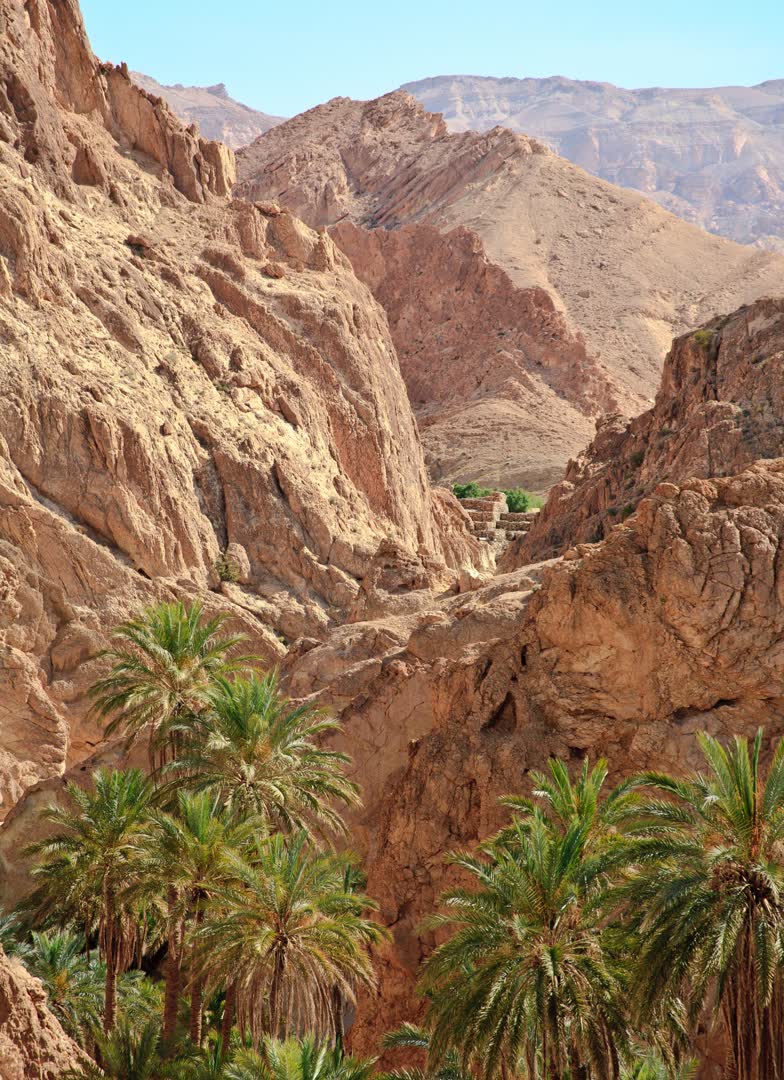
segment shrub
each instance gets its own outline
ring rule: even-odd
[[[622,520],[624,520],[633,514],[635,510],[635,506],[631,503],[625,505],[622,510],[621,515]]]
[[[475,481],[471,481],[463,484],[457,483],[453,485],[453,493],[459,499],[470,499],[487,497],[493,493],[491,489],[482,487]]]
[[[509,512],[516,513],[526,512],[530,508],[531,502],[531,498],[528,492],[520,488],[515,488],[505,492],[506,499]]]
[[[222,552],[215,561],[215,569],[221,581],[232,582],[237,582],[239,578],[239,569],[233,559],[230,558],[226,552]]]
[[[542,499],[521,488],[516,488],[503,491],[506,497],[509,512],[514,513],[526,512],[527,510],[542,507],[543,503]]]
[[[542,508],[544,500],[539,497],[528,492],[521,488],[501,489],[506,498],[509,512],[515,513],[524,512],[533,508]],[[455,496],[460,500],[465,499],[485,498],[494,494],[496,489],[491,489],[480,486],[475,480],[467,483],[455,483],[452,489]]]
[[[703,349],[707,349],[711,342],[714,336],[715,331],[707,329],[700,329],[695,332],[693,336],[696,343]]]
[[[630,459],[631,463],[634,467],[639,467],[642,463],[644,459],[645,455],[645,451],[641,449],[632,454]]]

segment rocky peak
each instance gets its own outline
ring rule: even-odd
[[[59,192],[75,198],[77,185],[98,186],[109,193],[116,171],[109,155],[101,151],[90,138],[90,126],[96,122],[109,132],[121,154],[139,154],[169,177],[175,188],[192,201],[202,202],[212,196],[228,196],[235,177],[232,152],[183,128],[164,102],[139,89],[130,80],[127,67],[97,63],[89,46],[77,2],[68,0],[53,4],[43,0],[33,0],[23,5],[15,0],[1,0],[0,13],[0,143],[20,149],[26,163],[44,171]]]
[[[724,318],[715,318],[701,328],[676,340],[666,358],[661,385],[652,409],[630,421],[614,415],[598,423],[596,437],[583,454],[569,464],[564,481],[556,486],[530,533],[506,552],[503,563],[507,569],[564,551],[575,543],[596,541],[610,534],[615,526],[633,513],[640,501],[662,486],[676,486],[688,479],[726,477],[740,472],[755,462],[780,458],[784,450],[784,298],[764,298]]]
[[[658,385],[664,354],[671,338],[721,308],[730,310],[779,286],[784,258],[743,248],[685,224],[641,196],[597,180],[546,149],[541,142],[497,126],[485,131],[446,132],[441,115],[428,111],[406,94],[397,92],[367,103],[338,98],[274,128],[238,155],[238,193],[249,199],[277,199],[316,226],[326,226],[385,308],[426,447],[431,475],[450,482],[478,478],[485,486],[547,488],[590,439],[596,418],[619,410],[631,414],[649,406]]]
[[[163,85],[147,75],[137,72],[131,72],[131,78],[137,85],[154,96],[162,98],[186,125],[197,124],[200,132],[205,138],[219,141],[234,149],[249,144],[261,134],[280,122],[282,118],[270,115],[243,104],[231,98],[224,82],[209,87],[185,86],[180,83],[172,85]]]

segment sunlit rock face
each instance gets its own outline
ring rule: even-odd
[[[124,69],[98,64],[89,48],[76,3],[3,0],[0,4],[0,492],[0,806],[4,813],[30,783],[56,774],[96,749],[101,735],[87,713],[85,691],[110,628],[147,603],[176,596],[203,599],[210,611],[225,607],[269,663],[284,653],[283,639],[322,634],[351,611],[378,545],[393,540],[406,557],[422,560],[427,584],[448,586],[462,569],[488,564],[454,500],[429,488],[421,447],[384,313],[328,236],[316,233],[288,212],[233,201],[234,155],[182,126],[163,102],[134,86]],[[228,549],[242,566],[236,582],[220,581],[221,556]]]

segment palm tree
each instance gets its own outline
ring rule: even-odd
[[[288,838],[280,834],[257,841],[249,857],[228,856],[235,882],[222,891],[203,924],[193,935],[199,958],[197,966],[213,985],[235,984],[237,1016],[243,1030],[248,1030],[256,1044],[266,1034],[312,1033],[335,1038],[332,991],[336,985],[346,1000],[354,1001],[357,986],[372,987],[375,981],[368,948],[383,938],[383,929],[363,914],[372,905],[365,896],[344,891],[343,866],[336,857],[313,851],[306,833],[300,832]]]
[[[575,823],[584,824],[587,828],[583,858],[593,852],[601,852],[611,845],[622,855],[622,849],[616,844],[617,837],[627,825],[631,813],[638,800],[632,781],[627,781],[605,793],[604,788],[608,773],[608,762],[601,758],[592,768],[586,758],[575,780],[571,778],[566,764],[558,759],[550,759],[548,766],[550,775],[531,770],[532,798],[504,797],[499,801],[513,811],[513,823],[498,833],[497,838],[502,844],[515,843],[526,820],[536,811],[543,815],[556,827],[565,830]]]
[[[370,1080],[376,1059],[359,1059],[342,1055],[336,1048],[318,1044],[311,1038],[279,1040],[266,1036],[262,1043],[260,1053],[245,1050],[238,1053],[225,1072],[226,1080]]]
[[[697,1075],[698,1065],[696,1061],[690,1060],[683,1063],[674,1065],[670,1064],[657,1055],[650,1053],[637,1058],[622,1071],[622,1080],[694,1080]]]
[[[81,936],[68,932],[33,932],[31,947],[24,962],[29,971],[43,982],[47,993],[48,1005],[57,1016],[65,1030],[81,1045],[85,1046],[85,1037],[100,1029],[105,974],[95,962],[90,962],[83,951],[84,943]]]
[[[143,950],[146,926],[137,909],[129,904],[126,894],[128,884],[140,870],[139,836],[148,816],[152,790],[149,782],[137,768],[125,772],[100,769],[93,774],[94,789],[88,792],[70,782],[66,789],[76,811],[54,806],[43,812],[42,817],[60,830],[28,848],[28,853],[39,856],[41,860],[31,873],[39,883],[31,902],[38,921],[54,919],[64,926],[72,922],[84,926],[87,946],[93,933],[97,933],[99,952],[106,965],[104,1013],[104,1030],[110,1032],[115,1023],[117,1008],[117,978]]]
[[[29,955],[31,950],[28,942],[24,940],[24,928],[18,912],[7,914],[0,914],[0,947],[7,956],[12,956],[24,961]]]
[[[158,1021],[151,1020],[139,1032],[123,1018],[111,1034],[100,1036],[97,1041],[101,1066],[90,1062],[66,1073],[62,1080],[155,1080],[159,1077],[162,1062],[158,1051],[159,1035]]]
[[[192,794],[180,789],[176,796],[175,813],[155,813],[143,837],[144,872],[141,876],[141,893],[149,892],[151,900],[165,892],[167,899],[167,954],[163,1036],[164,1044],[169,1045],[175,1035],[184,952],[187,945],[186,926],[200,926],[209,902],[231,879],[231,866],[226,857],[230,851],[239,852],[260,829],[260,822],[255,818],[238,819],[209,793]],[[196,972],[191,972],[191,997],[190,1038],[197,1046],[201,1043],[203,980]]]
[[[305,827],[322,831],[343,831],[343,822],[333,803],[355,805],[359,802],[358,787],[342,773],[349,760],[345,754],[320,747],[317,741],[340,728],[336,721],[311,705],[293,706],[279,691],[277,674],[273,671],[261,677],[254,673],[230,681],[218,676],[207,694],[208,707],[186,740],[172,767],[183,781],[196,789],[213,791],[239,814],[254,814],[264,819],[268,830],[291,831]]]
[[[178,1054],[177,1058],[167,1064],[163,1074],[167,1080],[228,1080],[225,1068],[225,1053],[221,1040],[217,1039],[205,1049],[192,1047],[190,1052],[182,1052]]]
[[[472,1074],[463,1068],[459,1054],[453,1049],[449,1049],[443,1056],[442,1062],[430,1063],[430,1035],[426,1030],[410,1023],[404,1023],[397,1029],[384,1035],[382,1046],[385,1051],[398,1049],[419,1051],[428,1058],[427,1069],[416,1066],[409,1066],[379,1073],[378,1080],[472,1080]]]
[[[517,821],[503,843],[496,839],[476,855],[463,853],[452,856],[450,862],[475,880],[475,889],[456,888],[441,897],[446,910],[429,920],[430,927],[452,930],[452,936],[435,950],[424,965],[420,988],[429,997],[427,1018],[434,1061],[441,1064],[453,1046],[460,1052],[463,1068],[471,1066],[486,1077],[520,1069],[527,1077],[617,1077],[629,1038],[621,1004],[622,977],[608,950],[603,923],[602,892],[590,888],[590,878],[601,876],[602,860],[596,858],[592,876],[587,873],[584,855],[591,824],[578,818],[562,830],[535,808],[526,817]]]
[[[147,733],[150,770],[154,771],[176,747],[179,728],[191,722],[192,716],[203,708],[211,681],[247,666],[252,657],[231,655],[243,641],[243,636],[222,634],[227,617],[222,614],[207,620],[203,619],[203,606],[197,602],[188,607],[179,602],[158,604],[145,610],[138,618],[122,624],[114,631],[116,646],[100,654],[113,662],[110,672],[94,684],[90,692],[94,702],[93,711],[106,722],[106,734],[110,736],[119,731],[125,734],[129,746],[143,733]]]
[[[765,780],[759,767],[763,733],[759,730],[750,749],[746,739],[736,737],[728,751],[714,738],[702,734],[698,739],[708,770],[681,778],[650,772],[638,778],[638,785],[658,793],[636,811],[635,826],[645,834],[629,842],[630,879],[622,891],[632,929],[640,938],[637,960],[636,1001],[639,1013],[649,1013],[661,1002],[683,993],[693,1020],[711,1003],[722,1020],[729,1046],[729,1071],[740,1080],[766,1080],[784,1075],[784,869],[781,863],[781,844],[784,837],[784,740],[777,746]]]

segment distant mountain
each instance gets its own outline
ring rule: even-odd
[[[180,84],[167,86],[142,73],[132,72],[131,77],[138,86],[152,94],[163,98],[178,117],[188,124],[197,122],[202,135],[209,139],[220,141],[235,149],[250,143],[260,135],[282,121],[281,117],[273,116],[251,108],[231,98],[224,83],[208,87],[186,87]]]
[[[705,89],[623,89],[608,83],[577,81],[561,77],[516,79],[472,76],[441,76],[406,84],[402,87],[423,103],[428,110],[442,113],[451,131],[485,131],[499,124],[544,140],[560,154],[594,174],[619,185],[637,189],[686,220],[737,241],[784,249],[784,78],[749,87],[724,87]]]
[[[784,258],[707,234],[640,195],[590,175],[536,140],[499,127],[487,133],[449,133],[441,116],[427,112],[411,95],[397,91],[369,103],[337,98],[275,127],[237,155],[237,196],[251,200],[277,200],[314,227],[326,226],[385,309],[434,479],[450,481],[475,478],[489,485],[546,488],[559,478],[568,459],[583,449],[598,417],[617,410],[631,415],[654,396],[670,339],[715,314],[782,289]]]

